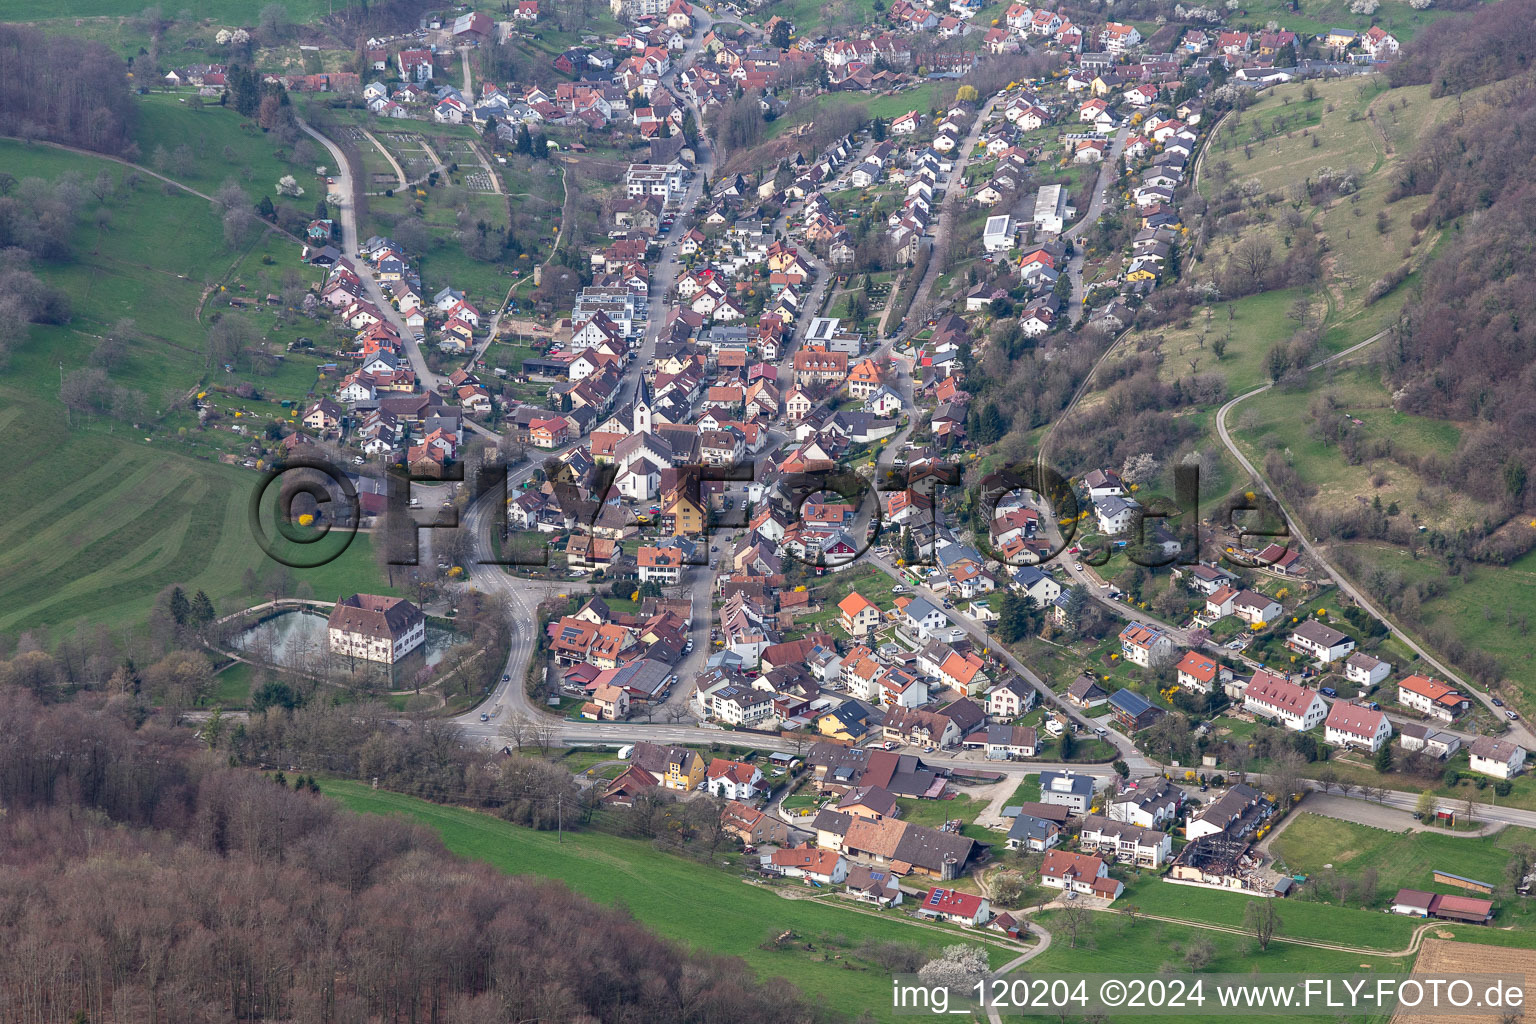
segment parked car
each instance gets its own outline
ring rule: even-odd
[[[1512,710],[1506,710],[1506,715],[1510,720],[1514,721],[1519,719],[1519,714]]]
[[[1504,702],[1500,699],[1496,697],[1492,699],[1492,704],[1497,707],[1504,707]]]
[[[1336,689],[1332,687],[1321,687],[1320,692],[1323,696],[1330,697],[1336,697],[1337,695]]]

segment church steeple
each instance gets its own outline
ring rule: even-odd
[[[639,385],[633,408],[633,421],[632,428],[635,433],[650,433],[652,429],[652,410],[650,384],[644,373],[640,375]]]

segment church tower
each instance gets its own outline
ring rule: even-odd
[[[633,407],[633,421],[632,428],[635,433],[651,433],[653,424],[650,386],[643,372],[640,376],[639,387]]]

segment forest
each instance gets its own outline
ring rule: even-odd
[[[14,25],[0,25],[0,134],[51,141],[110,154],[128,156],[135,147],[131,140],[136,111],[129,91],[127,69],[123,61],[103,44],[58,36],[46,36],[35,29]]]
[[[1452,240],[1427,270],[1396,334],[1382,347],[1381,360],[1403,411],[1468,423],[1452,460],[1421,459],[1420,472],[1515,514],[1527,503],[1528,481],[1536,467],[1536,275],[1531,263],[1536,235],[1536,191],[1527,175],[1509,173],[1536,160],[1536,77],[1528,70],[1536,56],[1536,0],[1510,0],[1456,20],[1456,34],[1428,33],[1408,49],[1401,81],[1430,81],[1447,91],[1507,76],[1464,100],[1446,130],[1431,134],[1407,162],[1397,185],[1399,195],[1432,195],[1422,219],[1453,230]],[[1465,53],[1475,49],[1487,57],[1472,75]],[[1520,553],[1501,550],[1497,561]]]
[[[810,1022],[829,1019],[786,984],[758,985],[738,960],[687,953],[642,929],[625,911],[597,906],[556,884],[505,875],[447,854],[434,834],[402,822],[347,813],[316,792],[322,784],[232,768],[183,730],[140,724],[121,702],[44,706],[23,690],[0,686],[0,806],[0,936],[11,953],[0,965],[0,1018],[32,1021],[432,1021],[472,1024],[534,1019],[590,1022]]]

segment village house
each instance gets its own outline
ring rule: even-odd
[[[1392,725],[1384,713],[1340,700],[1333,704],[1325,720],[1325,742],[1337,746],[1358,748],[1374,753],[1389,740],[1392,734]]]
[[[1307,731],[1322,723],[1328,712],[1328,707],[1316,690],[1289,681],[1261,667],[1256,670],[1243,695],[1245,710],[1276,721],[1295,731]]]
[[[1122,656],[1125,660],[1142,667],[1152,667],[1162,664],[1171,659],[1175,646],[1171,638],[1156,626],[1131,621],[1122,630],[1119,636]]]
[[[706,770],[706,785],[711,795],[737,801],[750,801],[756,798],[763,779],[763,773],[754,765],[718,758],[714,758]]]
[[[425,642],[425,618],[418,607],[405,599],[369,594],[355,594],[336,603],[328,617],[328,639],[330,651],[340,656],[388,664],[396,663]]]
[[[1172,838],[1168,833],[1097,815],[1088,815],[1082,822],[1079,837],[1080,848],[1121,862],[1152,869],[1160,868],[1172,855]]]
[[[1100,897],[1111,901],[1118,897],[1123,890],[1123,884],[1117,880],[1109,877],[1107,864],[1099,857],[1053,849],[1046,851],[1041,869],[1041,884],[1053,888]]]
[[[1446,723],[1451,722],[1470,707],[1470,699],[1444,682],[1419,674],[1412,674],[1400,680],[1398,686],[1398,703]]]
[[[1502,779],[1511,779],[1522,770],[1526,752],[1519,744],[1490,737],[1477,737],[1469,747],[1469,766],[1472,771]]]

